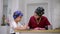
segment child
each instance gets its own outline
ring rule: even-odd
[[[10,30],[11,34],[20,34],[18,32],[14,32],[14,30],[22,30],[26,29],[26,26],[24,26],[19,23],[21,20],[23,16],[23,12],[22,14],[21,11],[18,11],[14,12],[13,16],[14,20],[15,21],[11,22],[10,27],[11,25],[11,32]]]

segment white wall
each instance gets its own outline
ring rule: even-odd
[[[19,1],[21,0],[8,0],[8,15],[7,13],[9,20],[10,18],[10,22],[13,21],[13,13],[18,10],[19,10]]]
[[[8,10],[7,12],[8,4],[8,0],[3,0],[3,13],[5,16],[6,18],[7,16],[7,14]]]
[[[9,0],[3,0],[3,5],[7,5],[8,4],[7,1]]]
[[[0,0],[0,26],[2,22],[2,21],[3,9],[3,0]]]
[[[53,28],[54,29],[60,27],[60,0],[53,0],[53,4],[52,2],[53,7],[52,16]]]

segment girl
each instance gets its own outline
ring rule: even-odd
[[[18,32],[14,32],[14,30],[25,30],[26,28],[26,26],[24,26],[19,23],[21,20],[23,16],[23,12],[22,14],[21,11],[15,11],[13,15],[14,21],[10,23],[12,24],[10,24],[11,28],[10,33],[13,34],[20,34]]]

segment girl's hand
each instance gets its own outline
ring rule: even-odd
[[[29,29],[28,25],[24,25],[25,30],[26,29]]]

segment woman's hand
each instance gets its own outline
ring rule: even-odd
[[[36,27],[38,28],[34,28],[34,30],[39,30],[41,28]]]
[[[40,28],[40,30],[47,30],[44,28]]]
[[[41,28],[37,27],[38,28],[34,28],[34,30],[45,30],[45,28]]]

